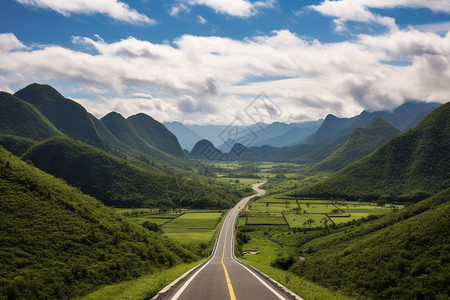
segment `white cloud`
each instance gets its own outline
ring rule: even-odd
[[[450,31],[450,22],[440,22],[438,23],[434,23],[419,25],[412,27],[414,28],[421,31],[428,32],[432,32],[441,34],[443,33],[444,34]]]
[[[248,0],[178,0],[183,5],[190,5],[188,6],[202,5],[206,6],[212,9],[217,13],[224,14],[236,17],[240,17],[245,18],[250,17],[258,13],[260,9],[267,8],[272,8],[276,6],[278,0],[272,0],[256,1],[252,2]],[[180,7],[178,4],[175,8]]]
[[[183,12],[184,13],[189,13],[190,11],[189,7],[182,3],[178,3],[177,5],[172,6],[170,10],[169,9],[169,14],[173,17],[175,17],[179,15],[179,14]]]
[[[126,3],[116,0],[73,0],[67,1],[61,0],[57,1],[51,0],[15,0],[24,5],[38,8],[51,9],[65,16],[70,16],[71,13],[92,15],[97,13],[106,15],[116,20],[136,24],[146,24],[150,25],[156,23],[155,19],[151,19],[145,15],[140,13],[135,10],[130,8]]]
[[[200,15],[197,16],[197,21],[202,24],[206,24],[208,22],[205,18]]]
[[[371,8],[382,9],[387,9],[399,7],[410,8],[422,8],[429,9],[435,12],[450,13],[450,1],[446,0],[338,0],[334,1],[326,0],[318,5],[313,5],[309,7],[324,15],[336,18],[334,21],[336,31],[342,31],[346,29],[345,22],[352,21],[367,23],[377,23],[385,26],[391,29],[396,29],[396,25],[394,19],[377,14],[370,11]]]
[[[79,50],[86,46],[86,52],[80,50],[76,51],[59,46],[42,46],[27,49],[13,34],[0,34],[0,49],[5,49],[0,56],[0,88],[11,91],[11,86],[24,85],[33,81],[50,82],[65,95],[85,99],[79,101],[99,117],[114,109],[126,115],[144,111],[159,120],[168,121],[176,120],[194,123],[230,123],[261,92],[265,92],[284,112],[280,121],[321,118],[328,112],[341,116],[351,116],[365,109],[374,110],[394,107],[409,99],[444,102],[450,100],[448,85],[450,81],[450,33],[445,36],[409,29],[393,31],[379,36],[360,35],[354,42],[326,43],[304,39],[289,31],[284,30],[239,40],[224,37],[183,35],[170,44],[156,44],[131,37],[110,44],[100,38],[74,37],[73,41]],[[395,61],[408,61],[408,65],[395,65]],[[92,55],[92,47],[97,52]]]
[[[17,38],[14,34],[10,33],[6,33],[4,34],[0,34],[0,53],[3,52],[7,52],[11,51],[16,50],[26,49],[26,46],[20,41]]]

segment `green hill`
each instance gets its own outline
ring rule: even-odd
[[[293,194],[326,197],[340,197],[350,199],[373,199],[384,198],[388,200],[395,200],[416,201],[426,197],[450,186],[450,103],[446,103],[436,109],[419,122],[414,128],[393,139],[371,154],[336,173],[327,179],[311,187],[297,191]]]
[[[185,157],[184,153],[175,135],[168,130],[163,124],[155,120],[151,117],[143,113],[139,113],[130,117],[127,119],[136,131],[139,136],[145,141],[156,148],[160,150],[175,156],[180,157]]]
[[[301,245],[300,250],[305,259],[296,263],[290,270],[305,278],[327,287],[337,289],[353,296],[357,299],[449,299],[450,293],[450,278],[448,273],[450,266],[450,189],[446,189],[438,194],[409,207],[369,222],[356,224],[342,228],[339,232],[315,239]],[[290,236],[291,242],[297,238],[303,239],[304,234],[300,233],[295,236]]]
[[[73,186],[79,187],[85,193],[95,197],[108,205],[129,207],[156,206],[165,205],[171,207],[189,206],[194,207],[211,207],[222,208],[229,207],[243,195],[239,192],[235,191],[231,187],[209,186],[197,180],[183,177],[170,176],[154,168],[149,167],[145,169],[139,168],[124,160],[81,142],[62,137],[47,139],[30,149],[23,155],[22,160],[29,160],[37,167],[46,172],[63,179]]]
[[[333,171],[337,171],[369,154],[391,139],[402,133],[402,131],[386,121],[381,117],[375,117],[367,126],[354,129],[343,145],[329,156],[313,167],[312,169],[318,171],[322,170]]]
[[[6,92],[0,92],[0,134],[13,135],[29,138],[35,140],[41,140],[61,134],[35,107],[24,101]]]
[[[157,233],[151,232],[128,221],[102,205],[99,201],[83,194],[77,189],[69,186],[63,181],[45,173],[27,164],[0,147],[0,299],[66,299],[87,294],[100,286],[129,279],[186,261],[194,259],[193,255],[176,243]]]
[[[83,106],[72,100],[65,98],[51,86],[34,83],[16,92],[14,95],[19,98],[35,106],[54,126],[67,135],[80,140],[91,145],[98,146],[104,145],[89,114]]]
[[[30,139],[12,135],[0,135],[0,145],[4,147],[7,151],[11,152],[16,156],[20,156],[23,154],[30,148],[38,142],[31,139]]]

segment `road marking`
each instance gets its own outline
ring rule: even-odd
[[[231,300],[236,300],[236,299],[232,285],[230,279],[227,269],[223,261],[224,257],[226,242],[227,235],[229,227],[230,222],[232,218],[232,216],[231,215],[230,218],[228,220],[227,227],[224,240],[223,251],[221,261],[224,271],[226,279]],[[232,215],[232,213],[230,214]]]
[[[202,267],[193,274],[178,291],[171,299],[172,300],[177,300],[184,291],[197,275],[213,260],[217,253],[217,248],[215,245],[214,252],[209,261]],[[216,246],[220,242],[220,238],[222,235],[223,227],[222,227],[219,233],[219,237],[218,235]],[[230,216],[229,215],[228,213],[226,217]]]

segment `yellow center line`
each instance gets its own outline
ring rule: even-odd
[[[225,236],[224,241],[223,251],[221,261],[224,271],[226,279],[231,300],[236,300],[236,299],[232,285],[230,279],[227,269],[223,261],[224,257],[225,250],[226,244],[226,240],[230,222],[231,218],[231,215],[230,217],[227,226],[226,232]]]

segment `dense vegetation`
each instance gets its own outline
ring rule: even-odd
[[[450,186],[450,140],[450,103],[446,103],[436,109],[419,122],[414,128],[393,139],[373,153],[334,174],[329,178],[313,186],[298,191],[293,194],[299,196],[339,197],[356,200],[361,198],[370,199],[384,198],[388,200],[415,201],[422,199]]]
[[[16,156],[20,156],[24,153],[32,146],[36,144],[38,142],[31,139],[26,138],[12,135],[0,135],[0,145],[4,147],[7,150],[12,153]]]
[[[190,207],[226,208],[231,206],[243,196],[246,191],[236,191],[233,187],[208,185],[196,179],[176,176],[170,176],[154,168],[139,168],[130,164],[126,161],[78,141],[62,137],[56,137],[44,141],[31,148],[24,154],[23,159],[31,161],[36,166],[42,170],[65,180],[73,186],[80,187],[83,192],[95,197],[108,205],[135,207],[147,206]]]
[[[313,167],[313,170],[318,170],[337,171],[364,157],[372,152],[394,137],[402,133],[402,131],[386,121],[381,117],[375,117],[367,126],[354,129],[347,139],[344,144],[325,159]]]
[[[164,125],[155,120],[151,117],[143,113],[139,113],[130,117],[127,119],[134,128],[139,136],[151,145],[162,151],[178,157],[185,157],[184,153],[175,135],[170,132]]]
[[[126,220],[101,204],[98,200],[82,194],[78,189],[69,186],[63,181],[45,173],[27,164],[0,147],[0,226],[0,298],[42,299],[67,298],[83,295],[103,285],[128,279],[174,265],[183,261],[191,261],[198,258],[181,246],[158,233],[151,232]]]
[[[382,218],[361,225],[357,224],[345,227],[337,233],[314,239],[301,245],[300,251],[306,260],[299,260],[290,267],[291,271],[307,279],[325,286],[343,291],[358,298],[407,299],[447,299],[450,295],[450,280],[448,274],[450,266],[450,201],[450,188],[446,190],[405,209],[388,215]],[[290,242],[297,237],[289,236]],[[297,233],[300,239],[305,234]]]
[[[58,129],[69,136],[80,140],[95,146],[101,146],[103,143],[89,114],[83,106],[72,100],[66,98],[49,85],[43,85],[34,83],[16,92],[14,95],[19,98],[33,105]]]
[[[0,92],[0,134],[13,135],[24,137],[36,140],[42,140],[57,135],[62,135],[37,109],[28,103],[6,92]]]

